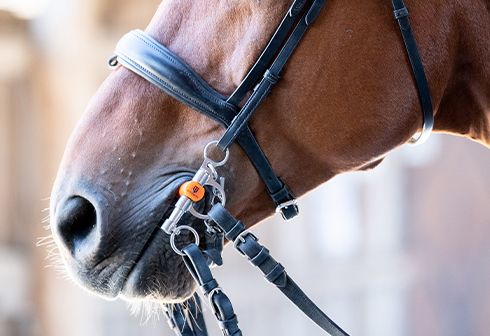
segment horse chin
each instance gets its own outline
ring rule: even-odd
[[[126,278],[120,294],[121,298],[127,301],[139,300],[154,301],[165,303],[173,303],[182,302],[192,296],[196,289],[195,282],[186,267],[181,257],[175,253],[170,245],[169,236],[165,234],[162,230],[158,230],[158,233],[150,240]],[[191,242],[191,237],[187,236],[177,240],[177,246],[185,246]],[[187,218],[186,224],[195,227],[198,231],[203,232],[199,226],[200,224]]]

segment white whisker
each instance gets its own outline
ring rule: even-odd
[[[46,246],[50,245],[54,243],[54,237],[53,239],[52,235],[47,235],[49,236],[41,237],[37,238],[36,246],[39,247]]]

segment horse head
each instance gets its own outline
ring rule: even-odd
[[[169,238],[159,227],[171,211],[180,185],[191,177],[202,161],[202,152],[205,145],[221,136],[223,129],[219,124],[176,100],[124,67],[116,67],[94,96],[68,142],[52,192],[51,203],[52,230],[66,265],[73,277],[83,286],[104,296],[156,300],[166,302],[182,301],[192,295],[195,286],[181,259],[171,250]],[[340,173],[374,166],[392,149],[407,142],[422,124],[419,101],[403,45],[392,16],[389,3],[359,1],[348,3],[331,1],[302,41],[282,75],[282,79],[251,120],[251,128],[278,176],[299,196]],[[181,58],[218,92],[228,95],[234,90],[262,50],[288,7],[288,2],[267,0],[228,3],[221,1],[163,2],[145,31]],[[476,0],[463,9],[482,20],[470,20],[453,6],[440,6],[429,1],[412,4],[411,13],[435,108],[436,130],[461,134],[489,144],[489,84],[488,43],[480,44],[473,37],[488,35],[490,30],[476,23],[487,22],[488,11]],[[274,208],[258,175],[240,147],[232,145],[226,169],[221,172],[227,180],[228,208],[249,227],[273,213]],[[183,220],[202,234],[202,224],[189,216]],[[454,38],[462,26],[465,30],[464,38]],[[442,22],[433,26],[433,16]]]

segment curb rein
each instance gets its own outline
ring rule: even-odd
[[[204,161],[190,182],[184,183],[179,190],[180,196],[170,216],[166,219],[161,228],[169,235],[172,248],[182,259],[207,300],[224,336],[242,336],[231,302],[212,275],[210,267],[223,265],[221,254],[225,238],[231,242],[236,250],[262,271],[266,279],[273,284],[315,323],[332,336],[349,336],[316,306],[288,275],[283,266],[271,256],[268,249],[259,243],[258,238],[246,229],[244,225],[225,209],[226,197],[224,187],[224,178],[219,176],[217,168],[227,163],[230,145],[237,141],[247,155],[265,184],[267,191],[284,219],[288,220],[299,214],[296,201],[289,189],[274,172],[248,125],[248,121],[279,79],[279,75],[305,33],[324,7],[325,0],[295,0],[261,54],[241,83],[229,97],[221,95],[207,84],[197,73],[178,57],[143,31],[135,30],[128,33],[117,44],[114,57],[109,60],[109,66],[114,67],[120,64],[144,78],[178,100],[221,123],[226,129],[221,138],[208,144],[204,150]],[[432,103],[427,80],[408,17],[408,11],[402,0],[392,0],[394,17],[399,26],[418,92],[423,116],[422,130],[412,137],[411,143],[425,142],[433,127]],[[207,336],[199,295],[195,294],[184,304],[166,304],[165,309],[171,328],[180,336]],[[200,245],[200,236],[194,228],[178,223],[187,211],[205,223],[204,243]],[[200,213],[193,205],[201,200],[207,191],[211,196],[211,207],[207,214]],[[181,249],[176,246],[176,237],[187,231],[195,241]],[[223,154],[221,161],[215,161],[209,157],[212,148],[218,148]],[[250,97],[245,99],[246,94],[251,91]],[[244,101],[243,107],[239,108],[239,104]]]

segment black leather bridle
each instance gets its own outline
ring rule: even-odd
[[[239,144],[251,161],[265,185],[268,193],[284,219],[288,220],[299,214],[295,199],[288,187],[274,172],[248,124],[249,120],[277,82],[284,67],[305,33],[320,13],[326,0],[295,0],[292,4],[262,53],[234,92],[227,98],[212,88],[191,68],[177,56],[143,31],[135,30],[125,35],[117,45],[114,56],[109,62],[110,66],[122,65],[162,89],[169,95],[217,121],[225,127],[225,132],[215,145],[225,153],[234,142]],[[348,335],[329,319],[299,288],[289,277],[282,266],[271,257],[268,250],[258,243],[258,239],[252,234],[224,208],[224,190],[218,186],[218,176],[214,168],[220,165],[213,161],[205,161],[195,178],[210,182],[221,201],[214,204],[204,219],[209,230],[205,234],[205,247],[199,247],[199,237],[192,228],[179,224],[181,214],[192,208],[187,199],[182,198],[175,219],[161,226],[165,232],[178,235],[184,228],[195,234],[196,243],[175,251],[182,255],[186,265],[208,299],[225,335],[241,335],[230,301],[218,286],[209,269],[211,264],[220,265],[223,236],[234,243],[235,248],[263,271],[267,279],[275,285],[317,324],[332,335]],[[422,142],[430,135],[434,122],[430,91],[408,17],[408,11],[402,0],[392,0],[394,17],[398,23],[406,49],[419,96],[423,118],[422,130],[412,137],[412,142]],[[185,311],[181,305],[168,306],[167,313],[170,321],[179,335],[207,335],[199,306],[200,302],[197,295]],[[192,317],[186,316],[193,310]]]

